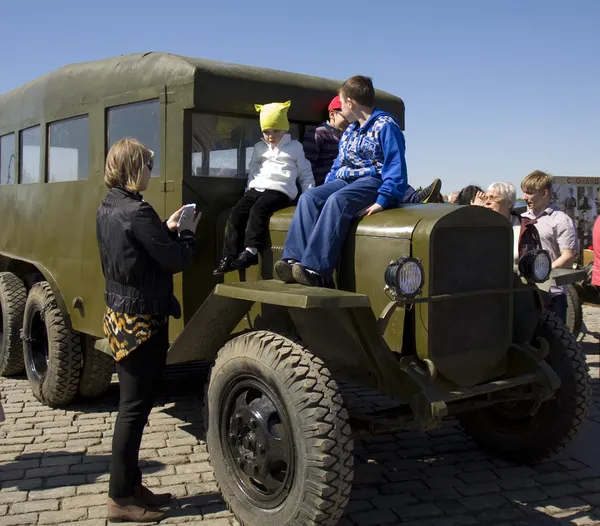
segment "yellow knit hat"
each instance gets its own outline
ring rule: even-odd
[[[256,111],[260,113],[260,122],[261,130],[270,129],[289,131],[290,127],[287,116],[288,109],[291,104],[291,100],[284,103],[278,103],[276,102],[263,105],[255,104]]]

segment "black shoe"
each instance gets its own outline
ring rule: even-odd
[[[275,263],[274,270],[275,275],[277,278],[285,283],[294,283],[295,281],[292,270],[292,267],[297,261],[290,259],[280,260]]]
[[[292,266],[292,274],[296,282],[305,286],[324,287],[325,285],[325,279],[322,275],[315,271],[310,270],[298,263],[297,263]]]
[[[434,202],[436,197],[440,194],[442,184],[441,180],[436,178],[430,185],[422,189],[417,192],[418,202],[423,203]]]
[[[231,263],[231,268],[235,270],[242,270],[258,264],[259,259],[258,254],[253,254],[247,250],[244,250],[238,257],[238,258]]]
[[[218,266],[213,272],[213,275],[216,276],[225,274],[231,271],[232,258],[228,256],[224,257],[223,257]]]

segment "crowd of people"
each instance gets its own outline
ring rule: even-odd
[[[273,270],[280,281],[311,286],[333,287],[333,272],[352,221],[361,216],[371,216],[402,203],[442,202],[440,179],[417,191],[408,184],[404,135],[395,116],[374,107],[375,91],[370,77],[354,76],[347,80],[328,106],[328,119],[305,136],[303,144],[291,138],[287,115],[291,101],[256,105],[263,137],[253,150],[246,191],[229,215],[221,261],[212,273],[217,275],[254,266],[266,242],[271,214],[298,201],[280,259]],[[143,485],[138,463],[141,439],[165,365],[169,346],[168,317],[181,317],[181,308],[173,293],[173,275],[185,269],[192,261],[199,215],[187,217],[180,208],[164,222],[142,196],[151,179],[154,153],[134,138],[124,138],[111,147],[106,159],[105,184],[110,190],[97,211],[97,234],[105,283],[104,332],[113,355],[120,386],[120,403],[114,431],[107,517],[112,521],[154,522],[165,517],[159,507],[169,501],[171,494],[155,494]],[[548,250],[555,268],[568,267],[577,255],[577,235],[571,218],[551,204],[552,176],[535,170],[521,184],[529,210],[520,216],[515,213],[516,189],[511,183],[493,183],[485,191],[473,185],[465,188],[452,200],[458,204],[487,207],[505,216],[515,230],[515,256],[535,246]],[[564,322],[566,315],[566,291],[555,286],[551,292],[553,309]]]

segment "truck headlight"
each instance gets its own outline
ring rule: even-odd
[[[405,257],[391,262],[386,269],[384,278],[387,288],[391,290],[396,296],[413,297],[421,292],[424,284],[424,270],[420,260],[410,257]]]
[[[520,259],[518,263],[519,271],[523,276],[537,283],[545,282],[549,277],[552,269],[551,266],[551,259],[547,251],[542,249],[536,249],[525,253]]]

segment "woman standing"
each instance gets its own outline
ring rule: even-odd
[[[97,210],[97,236],[105,284],[106,310],[104,320],[104,330],[116,363],[120,392],[120,403],[113,436],[108,506],[108,520],[148,522],[161,520],[165,514],[157,507],[168,503],[171,494],[154,494],[142,485],[142,477],[137,463],[142,436],[166,362],[168,347],[168,316],[181,317],[180,305],[173,294],[173,274],[180,272],[192,261],[193,237],[199,219],[191,220],[177,226],[183,209],[178,210],[163,224],[154,209],[140,195],[150,183],[154,153],[134,138],[124,138],[113,145],[107,156],[104,181],[110,191]]]

